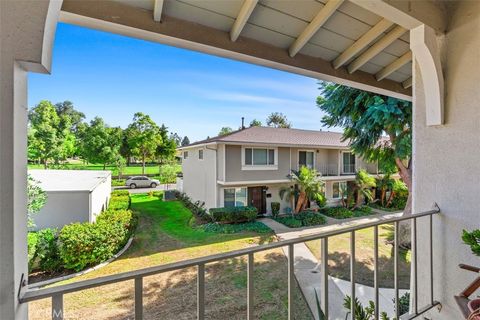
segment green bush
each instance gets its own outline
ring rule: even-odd
[[[469,246],[470,246],[472,253],[478,256],[480,256],[480,230],[476,229],[471,231],[463,230],[462,238],[463,242]]]
[[[211,217],[208,213],[205,207],[205,203],[200,201],[195,201],[195,202],[186,194],[175,190],[174,193],[175,198],[183,203],[184,206],[192,212],[192,214],[202,222],[206,223],[212,221]]]
[[[327,200],[324,194],[322,193],[317,193],[316,195],[315,193],[314,199],[313,199],[319,208],[322,208],[326,206]]]
[[[125,195],[115,195],[110,198],[109,206],[108,210],[126,210],[130,208],[131,202],[130,197],[129,195],[123,196]]]
[[[100,263],[110,258],[123,247],[134,229],[136,220],[130,210],[107,210],[98,216],[96,223],[74,223],[63,227],[59,235],[59,240],[60,256],[66,269],[72,269],[78,272],[88,266]]]
[[[322,215],[314,211],[310,210],[306,210],[292,216],[287,216],[279,217],[275,218],[276,221],[285,225],[291,228],[305,227],[309,226],[322,225],[326,223],[326,218]]]
[[[153,191],[152,196],[160,198],[159,199],[159,200],[163,200],[163,198],[164,192],[162,191]]]
[[[264,224],[260,222],[255,221],[253,222],[242,223],[236,224],[228,224],[208,223],[201,226],[202,229],[207,232],[229,234],[243,232],[254,232],[263,234],[265,233],[269,233],[273,232],[269,227]]]
[[[111,185],[114,186],[125,186],[125,184],[126,180],[124,179],[112,179],[111,181]]]
[[[30,272],[33,268],[35,263],[37,246],[38,240],[38,233],[36,232],[28,232],[27,236],[28,254],[28,268]]]
[[[209,212],[213,222],[224,223],[236,223],[254,221],[256,218],[258,213],[257,208],[250,206],[242,206],[240,207],[229,207],[213,208],[209,210]]]
[[[58,237],[58,233],[57,229],[43,229],[38,232],[38,239],[36,253],[38,261],[39,268],[43,271],[51,272],[59,270],[61,267],[61,262],[59,254],[59,250],[57,241]]]
[[[130,194],[128,190],[113,190],[115,191],[111,192],[111,197],[124,196],[130,196]]]
[[[323,208],[322,213],[329,217],[337,219],[345,219],[353,217],[353,212],[350,210],[346,208],[342,207],[331,207],[327,208]]]
[[[271,205],[272,215],[273,217],[277,217],[280,211],[280,203],[278,202],[272,202]]]
[[[367,216],[372,214],[372,209],[370,207],[366,206],[363,206],[354,210],[353,211],[353,216],[356,217]]]

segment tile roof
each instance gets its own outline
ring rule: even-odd
[[[211,138],[196,142],[182,148],[187,148],[192,146],[216,142],[219,143],[237,143],[260,144],[283,145],[337,147],[344,148],[349,146],[349,141],[342,141],[343,133],[324,131],[320,131],[297,129],[278,128],[268,127],[250,127],[242,130],[238,130],[226,135]]]

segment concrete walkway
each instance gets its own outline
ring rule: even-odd
[[[295,274],[301,290],[310,308],[314,314],[316,319],[318,319],[315,291],[321,300],[323,296],[323,281],[320,272],[320,263],[304,243],[299,243],[294,246],[295,259],[294,257]],[[373,215],[363,218],[348,219],[341,222],[335,219],[328,219],[327,224],[317,227],[295,228],[289,228],[269,218],[265,218],[258,220],[273,229],[280,240],[292,239],[322,232],[331,231],[375,221],[380,221],[400,215],[402,213],[385,214],[381,214]],[[351,290],[351,286],[350,282],[329,276],[329,319],[341,320],[345,319],[347,311],[343,306],[343,301],[345,296],[350,294]],[[393,304],[394,290],[392,289],[380,288],[379,293],[381,310],[392,316],[394,312]],[[356,283],[356,296],[362,304],[366,305],[369,300],[374,300],[374,288]],[[288,248],[283,247],[284,255],[288,256]],[[401,290],[400,295],[401,295],[407,290]]]

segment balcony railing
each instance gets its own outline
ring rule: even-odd
[[[319,172],[323,175],[321,176],[337,176],[339,175],[338,164],[319,164],[317,167]]]
[[[253,309],[254,301],[254,254],[260,252],[288,246],[288,320],[293,319],[293,292],[295,283],[294,266],[294,244],[320,239],[322,246],[321,262],[322,292],[321,307],[326,319],[329,319],[329,297],[328,278],[329,274],[328,257],[328,245],[330,237],[350,233],[350,258],[351,296],[350,319],[355,319],[355,311],[353,302],[356,296],[355,267],[355,235],[358,230],[369,228],[374,228],[374,287],[375,319],[379,319],[379,282],[378,273],[379,251],[379,225],[394,224],[394,271],[395,315],[396,319],[412,319],[441,304],[434,298],[433,276],[433,216],[440,211],[438,207],[436,209],[412,215],[390,218],[332,231],[318,233],[299,238],[291,239],[239,250],[158,266],[67,284],[59,286],[39,289],[31,289],[26,285],[20,288],[19,301],[24,303],[47,298],[52,298],[52,320],[63,319],[64,312],[63,299],[65,294],[129,280],[134,280],[134,308],[135,320],[143,319],[143,278],[167,272],[193,267],[197,267],[197,319],[205,319],[205,264],[238,257],[247,256],[247,311],[246,318],[250,320],[254,319]],[[413,286],[411,290],[413,294],[413,312],[399,317],[399,228],[400,222],[410,220],[412,224],[412,242]],[[429,221],[429,262],[430,286],[419,288],[417,284],[417,220],[423,218]],[[428,304],[422,307],[418,305],[418,294],[430,298]],[[419,289],[426,290],[420,293]],[[426,251],[421,254],[426,255]]]

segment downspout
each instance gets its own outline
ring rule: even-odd
[[[217,160],[218,152],[218,148],[212,149],[214,148],[209,148],[208,145],[204,147],[208,150],[210,150],[215,151],[215,155],[214,162],[215,168],[214,187],[215,192],[214,193],[214,199],[215,207],[219,206],[218,205],[217,200],[217,192],[218,194],[217,185],[218,171]]]

